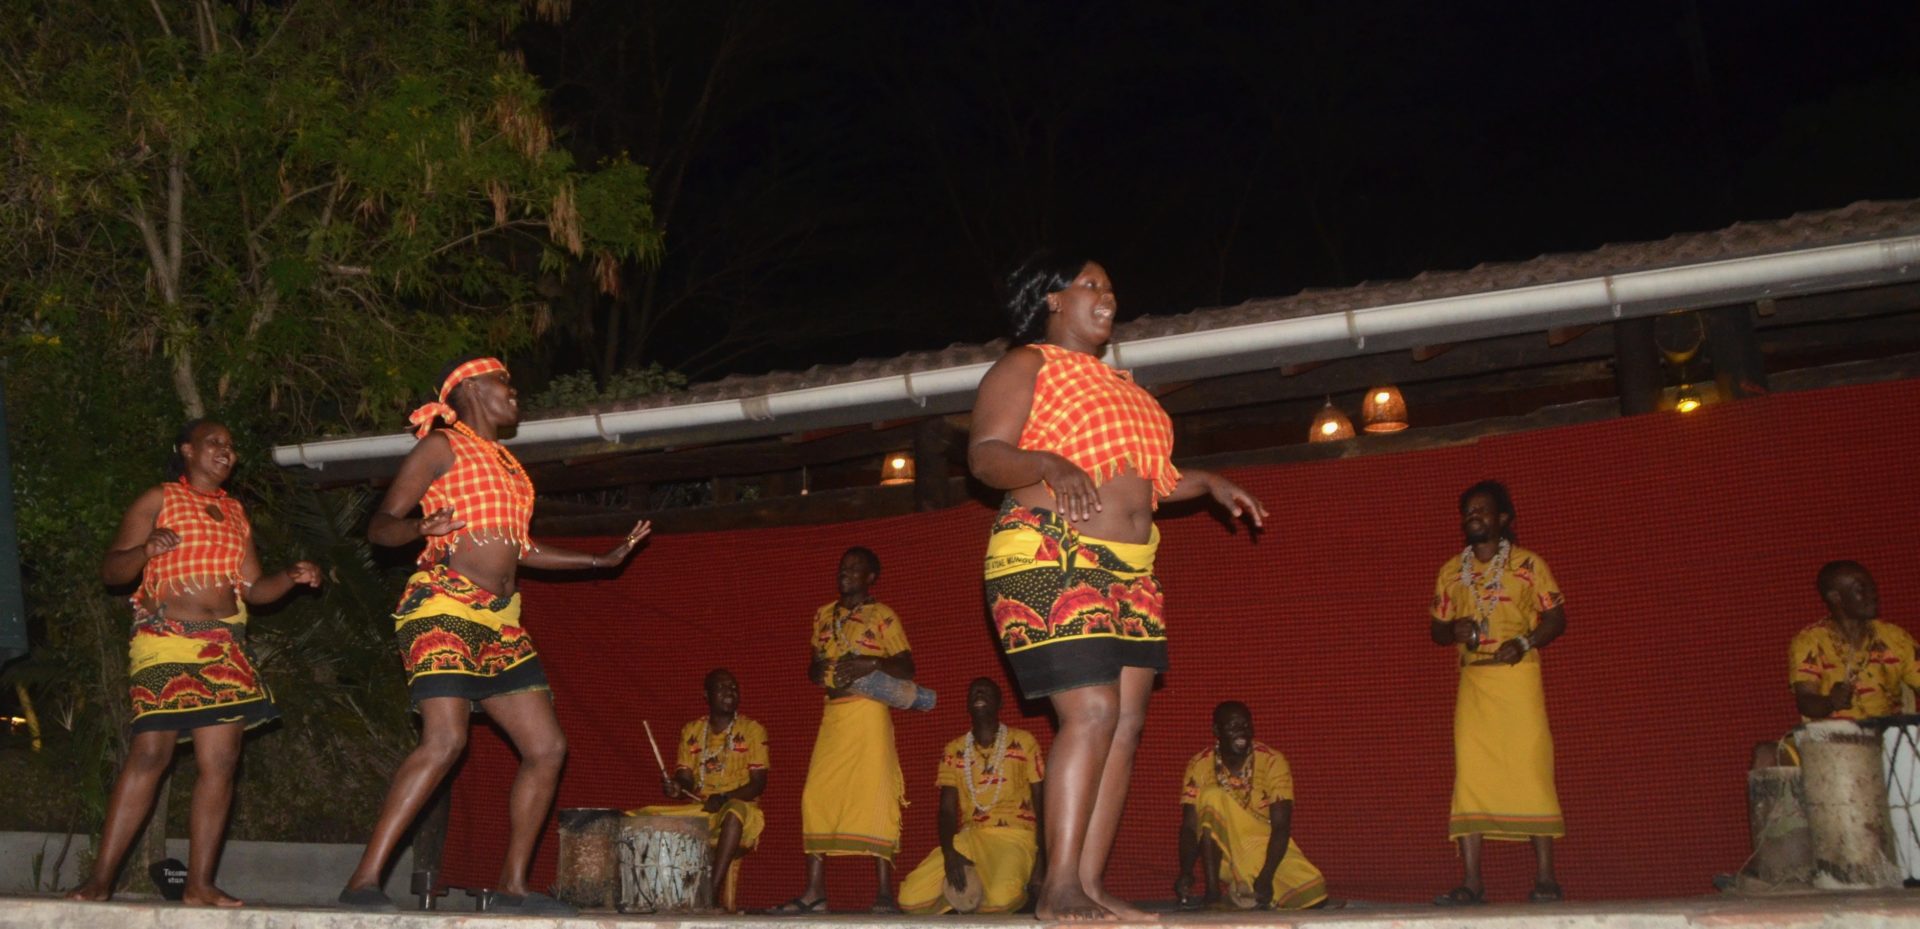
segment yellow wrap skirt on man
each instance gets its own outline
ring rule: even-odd
[[[827,700],[802,794],[803,849],[807,854],[836,855],[869,855],[891,860],[899,851],[902,811],[905,802],[904,780],[896,751],[890,710],[886,705],[862,696],[847,696]]]
[[[970,826],[954,836],[954,849],[973,863],[984,890],[982,903],[976,912],[985,914],[1008,913],[1019,910],[1027,901],[1027,887],[1037,859],[1037,844],[1034,829],[1019,827]],[[945,876],[945,851],[938,846],[903,880],[898,896],[899,906],[908,913],[919,915],[941,914],[953,910],[942,895]]]
[[[1201,788],[1194,803],[1201,837],[1215,842],[1222,851],[1219,879],[1237,888],[1236,894],[1251,899],[1253,882],[1264,866],[1272,827],[1268,817],[1251,812],[1237,801],[1231,792],[1218,786],[1209,785]],[[1323,873],[1310,862],[1290,836],[1285,856],[1277,868],[1273,882],[1272,906],[1278,910],[1310,907],[1328,898]]]
[[[1564,837],[1564,820],[1555,788],[1553,746],[1547,720],[1540,662],[1523,662],[1515,665],[1469,664],[1461,668],[1454,723],[1455,775],[1448,835],[1453,839],[1475,834],[1498,840],[1523,840],[1538,836]]]

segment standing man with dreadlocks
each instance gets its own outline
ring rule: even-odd
[[[1454,722],[1455,775],[1448,837],[1459,840],[1465,875],[1460,886],[1435,899],[1436,906],[1472,905],[1484,902],[1481,856],[1483,838],[1532,842],[1538,863],[1531,902],[1555,902],[1563,896],[1553,874],[1552,840],[1566,833],[1554,783],[1552,741],[1546,717],[1540,651],[1566,631],[1563,597],[1544,559],[1514,543],[1515,509],[1506,486],[1498,481],[1481,481],[1460,494],[1458,505],[1466,547],[1439,570],[1430,612],[1430,638],[1435,644],[1458,649],[1460,674]]]

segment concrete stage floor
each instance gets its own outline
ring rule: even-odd
[[[1733,929],[1783,927],[1798,929],[1920,929],[1920,891],[1850,894],[1831,893],[1758,898],[1718,896],[1646,901],[1574,902],[1550,905],[1493,905],[1449,910],[1429,906],[1355,905],[1343,910],[1302,913],[1165,913],[1160,922],[1134,925],[1213,929],[1307,927],[1322,929],[1532,929]],[[1030,917],[963,918],[954,916],[909,918],[838,914],[803,917],[720,916],[692,917],[590,913],[574,918],[508,917],[457,910],[372,914],[309,908],[250,907],[234,910],[187,909],[175,904],[144,902],[75,905],[52,897],[0,896],[0,929],[94,927],[117,929],[413,929],[507,925],[537,929],[585,929],[602,926],[635,929],[868,929],[923,926],[939,929],[1006,929],[1036,925]]]

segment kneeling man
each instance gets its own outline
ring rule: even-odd
[[[764,827],[764,816],[756,800],[765,790],[769,761],[766,730],[760,723],[738,714],[739,685],[730,670],[714,668],[704,680],[708,714],[683,726],[677,745],[677,766],[662,781],[663,790],[670,799],[692,798],[692,803],[649,806],[633,812],[645,815],[705,816],[709,821],[715,848],[711,886],[717,896],[722,894],[727,870],[733,860],[757,845]]]
[[[974,869],[983,891],[976,913],[1007,913],[1020,909],[1043,878],[1044,858],[1039,849],[1042,792],[1035,788],[1043,779],[1042,753],[1033,734],[998,721],[1003,694],[995,682],[982,676],[969,684],[966,703],[972,724],[968,732],[946,744],[936,779],[940,792],[939,821],[940,845],[902,882],[899,903],[907,913],[934,914],[953,910],[942,885],[952,885],[957,898],[968,883],[967,869]]]
[[[1214,906],[1219,900],[1218,880],[1231,885],[1236,906],[1285,909],[1317,907],[1327,900],[1324,877],[1290,838],[1293,792],[1290,767],[1280,752],[1254,740],[1250,709],[1238,701],[1219,703],[1212,716],[1216,745],[1196,754],[1187,767],[1182,797],[1182,826],[1179,843],[1180,869],[1174,890],[1183,906]],[[1190,892],[1193,864],[1204,856],[1205,882],[1198,900]]]

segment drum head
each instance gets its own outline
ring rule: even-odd
[[[970,864],[963,866],[965,887],[956,888],[949,882],[943,881],[942,896],[957,912],[970,913],[977,911],[984,901],[984,886],[975,866]]]
[[[1247,910],[1253,909],[1257,903],[1257,899],[1251,884],[1236,881],[1230,883],[1227,889],[1227,897],[1232,906],[1238,909]]]

